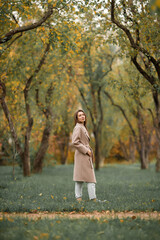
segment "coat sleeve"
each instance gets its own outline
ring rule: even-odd
[[[84,154],[87,154],[88,150],[88,148],[82,143],[80,139],[81,139],[80,133],[81,129],[77,127],[75,129],[74,127],[72,138],[72,146],[73,146],[79,151]]]

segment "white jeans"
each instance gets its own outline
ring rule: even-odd
[[[96,198],[96,194],[95,183],[87,183],[87,186],[89,198],[91,201],[91,199],[95,199]],[[75,182],[75,197],[77,198],[81,198],[82,196],[82,190],[83,182],[82,182],[79,181]]]

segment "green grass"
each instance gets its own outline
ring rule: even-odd
[[[139,164],[129,165],[120,165],[116,164],[114,165],[110,165],[97,171],[96,174],[97,181],[96,188],[97,198],[102,200],[106,199],[107,203],[96,203],[88,201],[88,195],[86,185],[84,185],[83,196],[84,201],[81,203],[76,203],[74,196],[74,182],[72,181],[73,169],[72,165],[49,167],[45,167],[42,174],[35,174],[30,177],[23,177],[21,170],[18,166],[15,172],[16,181],[12,179],[12,168],[7,166],[0,167],[0,211],[9,212],[30,212],[34,210],[45,211],[87,211],[91,212],[95,210],[99,211],[106,210],[123,211],[127,210],[140,211],[160,211],[160,173],[156,173],[153,165],[152,164],[148,170],[140,170]]]
[[[99,240],[107,239],[112,240],[120,239],[118,240],[123,240],[127,239],[132,240],[139,240],[143,239],[148,240],[159,240],[160,236],[160,221],[150,220],[145,221],[145,220],[127,218],[122,222],[118,219],[108,220],[104,218],[96,219],[73,219],[75,220],[60,218],[54,219],[32,220],[16,218],[11,223],[11,219],[5,219],[0,222],[0,239],[7,240],[16,240],[47,239],[51,239],[72,240],[70,239],[83,240],[81,239],[88,240],[92,239]]]

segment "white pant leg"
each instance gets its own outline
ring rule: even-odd
[[[95,199],[96,197],[96,192],[95,183],[87,183],[88,193],[90,201],[91,199]]]
[[[76,182],[75,183],[75,197],[77,198],[81,198],[82,196],[82,188],[83,182],[78,181]]]

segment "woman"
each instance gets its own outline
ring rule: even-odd
[[[75,181],[75,196],[78,201],[82,201],[82,186],[85,181],[87,184],[89,199],[92,200],[96,201],[96,197],[95,186],[96,180],[93,165],[93,152],[90,146],[89,145],[90,138],[88,132],[86,128],[86,115],[83,110],[78,110],[75,114],[75,126],[73,130],[72,141],[72,145],[75,147],[74,166],[73,181]]]

